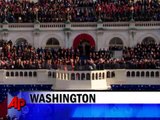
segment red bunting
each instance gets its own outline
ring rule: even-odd
[[[91,47],[95,47],[95,41],[91,35],[87,34],[83,33],[85,34],[81,34],[79,35],[74,39],[73,46],[74,49],[77,48],[81,41],[82,40],[87,40],[90,44]]]

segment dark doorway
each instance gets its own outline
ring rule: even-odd
[[[46,48],[60,48],[60,44],[58,40],[55,38],[50,38],[46,43]]]
[[[156,43],[154,39],[151,37],[146,37],[142,42],[142,44],[155,44]]]
[[[81,40],[78,46],[78,47],[80,51],[80,55],[83,56],[88,56],[91,48],[89,41],[85,40]]]

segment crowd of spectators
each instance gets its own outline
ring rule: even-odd
[[[144,43],[142,44],[137,44],[137,46],[133,48],[124,48],[123,55],[124,60],[126,61],[130,61],[129,65],[130,64],[131,64],[131,68],[142,68],[146,69],[148,68],[153,69],[159,66],[160,68],[160,44],[151,43],[147,44],[149,43]]]
[[[33,21],[38,20],[41,22],[64,22],[68,20],[72,21],[73,22],[95,22],[99,20],[100,19],[104,21],[129,21],[133,18],[136,21],[149,21],[153,20],[158,21],[160,20],[160,5],[159,0],[40,0],[37,2],[33,2],[29,0],[0,0],[0,22],[4,22],[6,20],[11,23],[24,22],[35,22]]]
[[[113,58],[113,51],[102,49],[98,51],[94,51],[96,50],[91,48],[87,55],[81,55],[81,53],[79,49],[66,49],[58,48],[60,49],[46,48],[38,48],[36,49],[32,46],[26,43],[22,43],[21,45],[16,45],[18,46],[13,45],[11,41],[8,41],[3,43],[0,53],[0,68],[3,69],[53,69],[74,70],[90,70],[117,69],[155,69],[160,67],[160,44],[151,43],[145,44],[138,44],[134,47],[132,48],[128,47],[124,47],[122,51],[123,51],[122,57],[120,58]]]

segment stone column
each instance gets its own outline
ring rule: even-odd
[[[96,35],[97,36],[96,41],[96,50],[98,50],[103,46],[99,45],[102,43],[103,39],[103,35],[104,31],[102,30],[97,30]]]
[[[136,30],[132,30],[134,29],[130,30],[129,31],[129,46],[132,47],[135,45],[136,41],[135,40]]]
[[[41,46],[39,42],[40,35],[40,31],[34,31],[33,34],[33,46],[36,48],[44,47],[46,46]]]
[[[135,42],[135,38],[136,30],[135,22],[134,21],[130,21],[129,26],[129,32],[128,30],[129,34],[129,45],[130,47],[134,46]]]
[[[68,31],[64,31],[65,35],[65,46],[63,47],[67,48],[70,48],[71,47],[70,42],[70,34],[71,34],[70,30],[66,30]]]
[[[99,43],[103,43],[100,41],[103,41],[103,35],[104,31],[103,27],[103,23],[104,22],[100,21],[98,22],[97,23],[97,29],[96,34],[97,38],[96,36],[96,42],[95,40],[96,44],[96,50],[99,50],[101,47]]]
[[[34,23],[34,27],[33,36],[33,45],[35,48],[42,47],[46,47],[44,46],[40,46],[39,44],[40,30],[40,23],[37,21],[38,22]]]
[[[8,35],[9,33],[8,28],[9,30],[8,26],[8,22],[6,20],[4,23],[3,21],[2,32],[2,38],[3,40],[7,40],[8,42]]]
[[[70,42],[70,37],[71,29],[71,25],[70,21],[66,21],[68,22],[65,22],[64,35],[65,33],[65,46],[63,47],[67,48],[70,48],[71,47]]]

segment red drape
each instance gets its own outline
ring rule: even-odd
[[[74,50],[76,48],[77,48],[80,43],[81,40],[86,40],[90,43],[91,47],[95,47],[95,42],[92,36],[88,34],[84,34],[86,33],[78,35],[74,40],[73,45]]]

